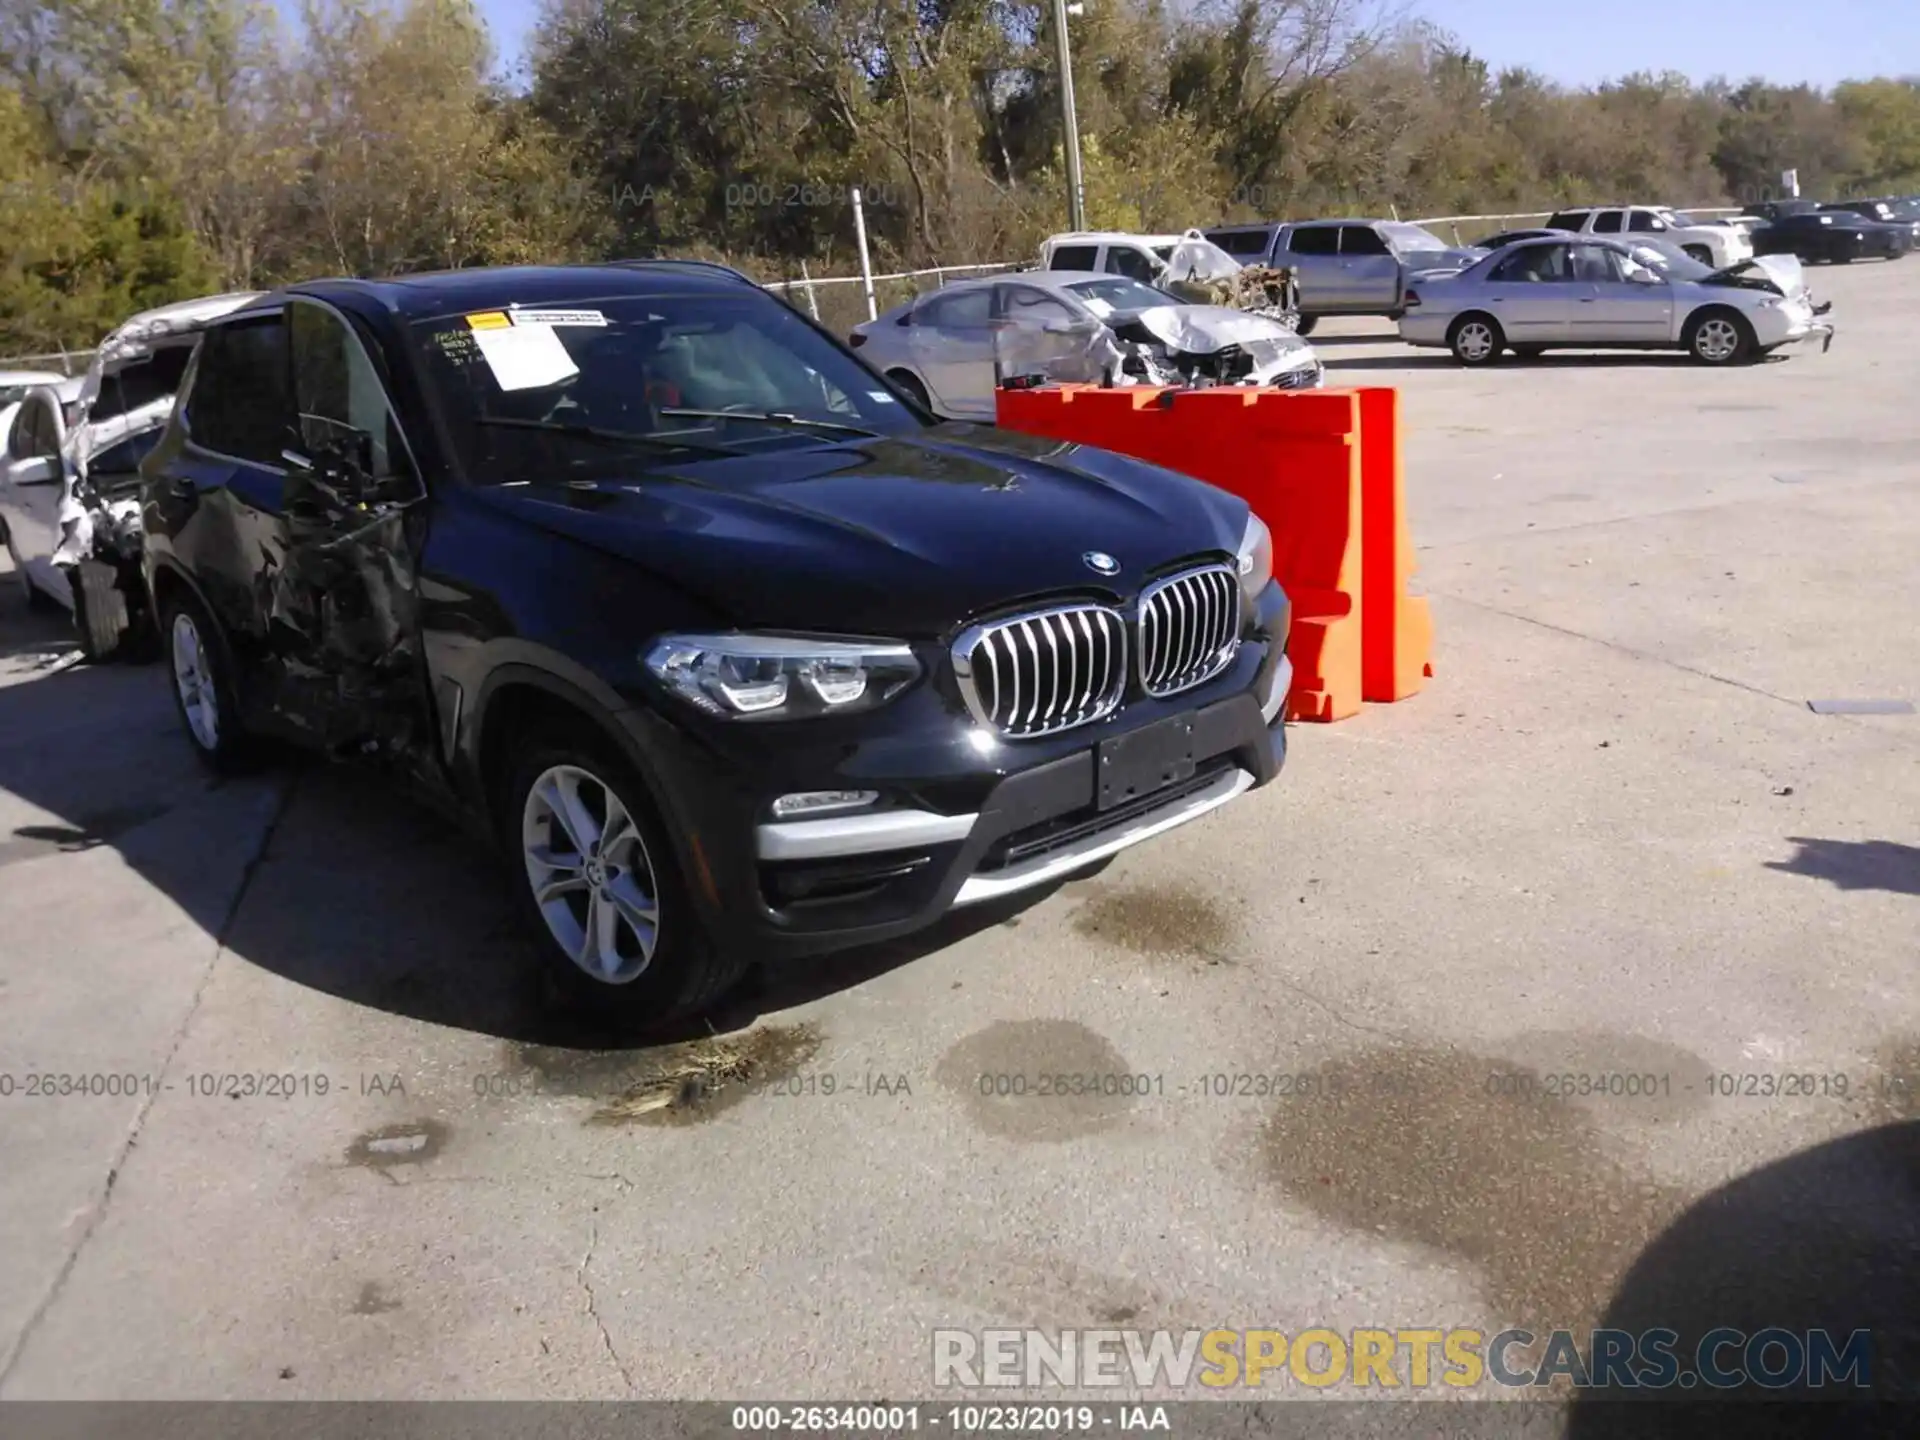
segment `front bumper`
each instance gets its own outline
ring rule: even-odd
[[[926,928],[952,909],[1000,900],[1050,883],[1202,816],[1276,777],[1286,758],[1282,710],[1293,672],[1280,644],[1265,637],[1286,634],[1289,605],[1274,585],[1263,602],[1259,638],[1247,638],[1227,672],[1190,692],[1160,700],[1137,695],[1110,720],[1039,740],[989,742],[938,685],[927,684],[834,739],[769,745],[769,727],[682,728],[650,709],[629,711],[624,719],[640,749],[649,753],[693,899],[718,942],[771,962],[892,939]],[[1098,807],[1096,759],[1100,743],[1184,713],[1192,715],[1192,777],[1103,811]],[[768,808],[777,794],[828,789],[875,790],[882,798],[875,808],[808,819],[778,819]]]

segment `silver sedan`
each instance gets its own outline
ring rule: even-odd
[[[1060,271],[1034,271],[954,283],[916,298],[856,327],[848,339],[864,360],[940,416],[991,422],[996,413],[995,390],[1012,379],[1117,384],[1236,383],[1308,389],[1323,382],[1323,369],[1310,345],[1276,320],[1227,307],[1186,304],[1137,280],[1115,275]]]
[[[1525,358],[1553,348],[1678,349],[1712,366],[1754,360],[1781,346],[1818,337],[1830,346],[1833,332],[1809,294],[1797,260],[1766,255],[1717,269],[1627,242],[1570,236],[1523,240],[1507,246],[1455,276],[1425,281],[1409,292],[1399,331],[1408,344],[1449,348],[1460,364],[1489,365],[1508,349]]]

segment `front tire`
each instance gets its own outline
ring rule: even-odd
[[[176,590],[161,607],[159,630],[168,659],[176,710],[189,741],[200,761],[216,774],[227,775],[243,771],[254,757],[253,738],[242,728],[227,647],[214,622],[193,598]]]
[[[92,562],[82,562],[68,572],[73,602],[73,618],[78,641],[85,657],[91,663],[105,663],[120,657],[133,623],[126,596],[118,587],[116,573],[108,567]]]
[[[1683,253],[1690,258],[1703,265],[1710,265],[1714,264],[1711,250],[1705,245],[1683,245]]]
[[[1301,314],[1297,318],[1293,328],[1295,333],[1302,337],[1310,336],[1319,323],[1320,317],[1316,315]]]
[[[1504,334],[1497,320],[1481,312],[1470,312],[1454,321],[1448,332],[1447,343],[1456,360],[1463,365],[1474,367],[1489,365],[1497,361],[1506,344]]]
[[[524,925],[546,973],[574,1009],[632,1032],[649,1031],[708,1009],[747,969],[746,957],[720,950],[705,933],[652,797],[642,779],[598,737],[561,728],[530,733],[509,762],[496,806],[496,824]]]
[[[1688,320],[1682,343],[1697,362],[1714,366],[1727,366],[1745,363],[1754,358],[1757,348],[1755,336],[1749,323],[1734,310],[1712,309],[1697,313]]]

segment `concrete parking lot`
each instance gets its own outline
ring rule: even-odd
[[[1409,508],[1436,627],[1436,675],[1421,696],[1330,727],[1298,727],[1279,783],[1028,905],[971,917],[922,942],[763,976],[709,1040],[661,1055],[571,1030],[524,980],[495,872],[439,823],[351,774],[307,766],[210,786],[179,737],[161,669],[68,665],[58,626],[0,589],[0,1070],[0,1397],[896,1397],[929,1393],[935,1327],[1273,1328],[1727,1323],[1874,1326],[1885,1363],[1912,1383],[1917,1321],[1914,1125],[1920,1084],[1920,715],[1818,715],[1808,700],[1920,698],[1920,406],[1914,404],[1920,261],[1810,271],[1840,327],[1835,347],[1723,373],[1660,356],[1559,357],[1468,373],[1363,321],[1315,334],[1337,382],[1403,387]],[[135,1093],[27,1095],[29,1075],[127,1076]],[[1543,1094],[1556,1076],[1657,1076],[1653,1094],[1585,1094]],[[1049,1075],[1136,1076],[1135,1092],[1040,1096]],[[762,1083],[700,1098],[697,1076],[751,1066]],[[229,1094],[268,1074],[275,1093]]]

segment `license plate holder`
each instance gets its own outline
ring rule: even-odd
[[[1197,772],[1194,751],[1194,713],[1186,712],[1100,743],[1096,751],[1097,809],[1104,812],[1190,778]]]

